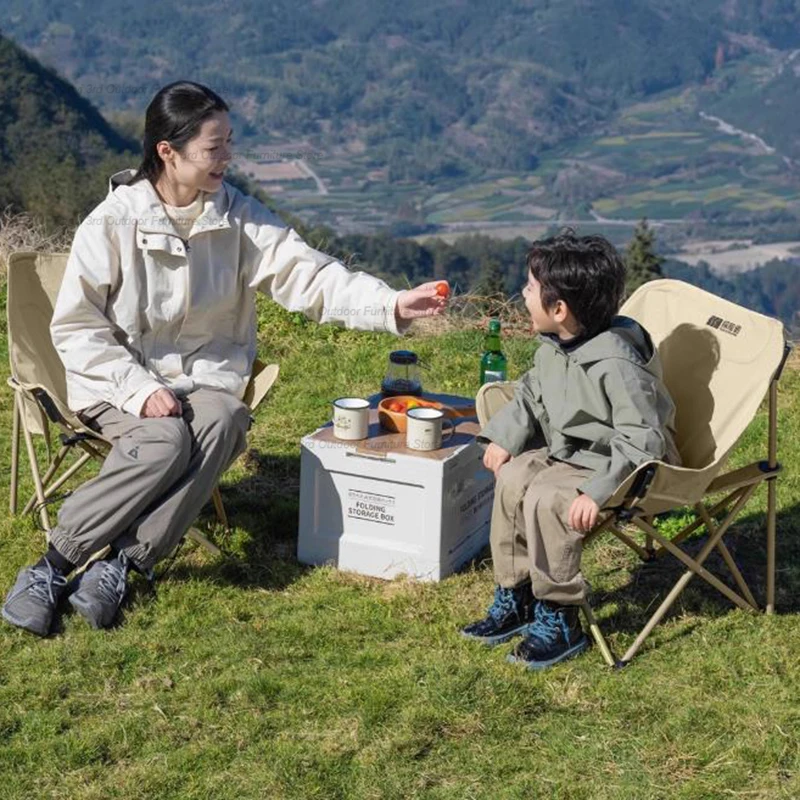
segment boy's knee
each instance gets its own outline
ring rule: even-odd
[[[497,475],[495,490],[495,494],[513,502],[518,502],[525,492],[527,486],[530,481],[530,474],[528,470],[519,469],[515,464],[513,459],[501,467]]]
[[[542,481],[534,481],[528,487],[523,500],[523,509],[525,514],[536,513],[554,514],[566,519],[571,502],[578,494],[573,490],[567,491],[562,487]]]

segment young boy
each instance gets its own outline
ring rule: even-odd
[[[491,546],[496,586],[494,601],[484,619],[462,628],[463,635],[495,646],[521,633],[524,637],[508,658],[539,670],[579,654],[589,646],[577,613],[587,591],[580,570],[583,536],[596,524],[600,510],[620,483],[642,463],[653,459],[681,463],[674,442],[674,406],[662,382],[660,362],[648,333],[635,320],[616,315],[625,289],[625,266],[613,246],[601,236],[582,236],[569,232],[533,244],[526,258],[529,274],[523,295],[540,343],[533,366],[519,381],[512,401],[493,416],[477,438],[486,445],[484,463],[497,479],[491,526]]]

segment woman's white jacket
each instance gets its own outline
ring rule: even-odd
[[[66,369],[69,408],[77,412],[101,400],[138,416],[148,395],[165,386],[182,395],[200,386],[223,388],[242,398],[249,379],[256,350],[255,291],[260,290],[291,311],[301,311],[317,322],[336,322],[352,328],[398,332],[394,314],[399,292],[365,272],[353,272],[331,257],[312,248],[261,203],[227,183],[206,197],[204,207],[186,241],[180,238],[149,179],[129,183],[136,170],[127,169],[110,176],[108,195],[77,228],[50,328],[53,341]]]

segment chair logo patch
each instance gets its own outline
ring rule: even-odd
[[[707,325],[711,327],[725,332],[736,337],[740,332],[742,326],[716,316],[711,316],[707,321]]]

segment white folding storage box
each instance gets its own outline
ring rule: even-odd
[[[488,543],[490,518],[494,489],[494,476],[482,465],[483,451],[474,440],[479,428],[476,423],[463,421],[439,451],[423,452],[405,449],[405,434],[385,432],[378,424],[377,412],[372,410],[368,439],[355,442],[337,440],[329,424],[302,439],[298,559],[306,564],[332,564],[342,569],[387,579],[403,574],[426,580],[439,580],[476,555]]]

